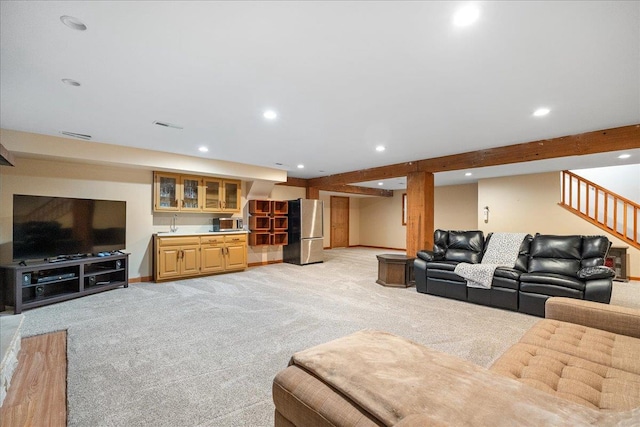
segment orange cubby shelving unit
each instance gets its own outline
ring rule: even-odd
[[[275,233],[271,233],[270,236],[271,241],[271,245],[287,245],[288,243],[288,233],[284,232],[277,232]]]
[[[269,231],[271,227],[271,218],[267,216],[251,216],[249,219],[249,229],[252,231]]]
[[[267,232],[251,232],[249,235],[249,246],[266,246],[270,245],[271,239],[271,233]]]
[[[272,201],[272,207],[271,211],[272,215],[277,216],[283,216],[288,214],[288,202],[286,201]]]
[[[288,235],[287,231],[288,225],[288,201],[266,200],[249,200],[249,229],[251,232],[249,236],[249,246],[286,245],[288,242]]]
[[[271,232],[279,232],[286,231],[288,228],[288,217],[278,217],[280,216],[271,218]]]
[[[272,201],[266,200],[249,200],[249,214],[253,216],[259,215],[264,216],[269,216],[271,213],[271,207]]]

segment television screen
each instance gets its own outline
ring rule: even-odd
[[[13,260],[43,259],[69,255],[90,254],[125,249],[126,232],[126,201],[99,200],[27,195],[14,195],[13,202]]]

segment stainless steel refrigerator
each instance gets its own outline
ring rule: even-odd
[[[284,262],[300,265],[323,262],[323,202],[319,200],[307,199],[288,200],[288,243],[283,249],[283,258]]]

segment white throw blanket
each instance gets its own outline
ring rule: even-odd
[[[514,267],[523,240],[526,236],[526,233],[493,233],[489,241],[487,249],[480,264],[460,263],[455,268],[455,273],[467,280],[467,286],[470,287],[490,289],[493,278],[495,269],[499,267]]]

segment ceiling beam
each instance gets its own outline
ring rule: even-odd
[[[306,188],[315,188],[316,190],[363,195],[383,197],[393,197],[393,190],[388,190],[348,185],[311,186],[308,179],[291,177],[287,177],[287,181],[278,183],[276,185],[292,186]]]
[[[320,187],[394,178],[407,175],[412,172],[423,171],[432,173],[517,163],[571,156],[584,155],[623,150],[640,148],[640,124],[627,126],[573,135],[464,153],[379,167],[309,179],[307,184],[314,187]]]
[[[418,161],[419,170],[431,172],[441,172],[509,164],[572,156],[586,155],[606,152],[640,148],[640,124],[567,136],[471,152]]]
[[[372,188],[350,185],[332,185],[328,186],[323,186],[318,189],[325,191],[354,194],[374,196],[383,197],[393,197],[393,191],[384,189]]]
[[[308,187],[308,179],[299,178],[291,177],[287,176],[287,181],[285,182],[279,182],[275,184],[277,185],[290,186],[296,187],[300,187],[304,188]]]

